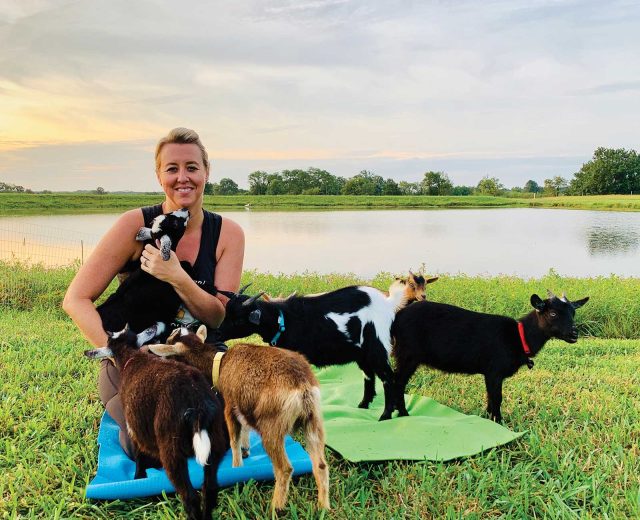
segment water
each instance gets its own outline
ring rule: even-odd
[[[429,273],[483,275],[510,274],[526,277],[538,277],[553,269],[561,275],[583,277],[602,275],[640,276],[640,213],[547,209],[514,209],[316,211],[274,212],[249,211],[221,213],[242,225],[246,236],[245,269],[287,273],[310,271],[354,273],[367,279],[382,271],[400,274],[425,264]],[[16,217],[0,217],[0,258],[14,258],[51,265],[60,265],[87,256],[100,237],[113,223],[118,215],[88,215]]]

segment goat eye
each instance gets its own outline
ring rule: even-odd
[[[549,313],[550,317],[554,317],[553,318],[557,317],[557,313],[552,311]]]

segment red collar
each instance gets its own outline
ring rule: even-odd
[[[527,356],[531,356],[531,352],[529,347],[526,341],[524,331],[524,326],[522,322],[518,322],[518,329],[522,345],[524,352]]]
[[[121,371],[122,372],[126,369],[128,365],[133,358],[133,356],[131,356],[125,363]]]

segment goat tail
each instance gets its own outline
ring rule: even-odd
[[[208,434],[207,430],[203,429],[202,430],[194,432],[193,439],[193,447],[195,455],[196,460],[201,466],[205,466],[207,463],[211,449],[211,441]]]
[[[310,451],[316,447],[324,451],[324,432],[320,401],[320,390],[318,386],[311,386],[301,391],[301,397],[303,412],[301,419],[304,427],[305,437]]]
[[[209,430],[212,423],[211,410],[205,409],[190,408],[185,413],[184,418],[187,422],[189,430],[192,435],[192,445],[196,460],[201,466],[206,466],[211,450],[211,439],[209,435]]]

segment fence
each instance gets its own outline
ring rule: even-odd
[[[78,267],[83,264],[99,240],[100,236],[77,232],[73,230],[9,220],[0,221],[0,307],[11,307],[22,308],[29,307],[36,301],[49,301],[56,305],[61,299],[62,285],[60,275],[65,276],[65,282]]]

